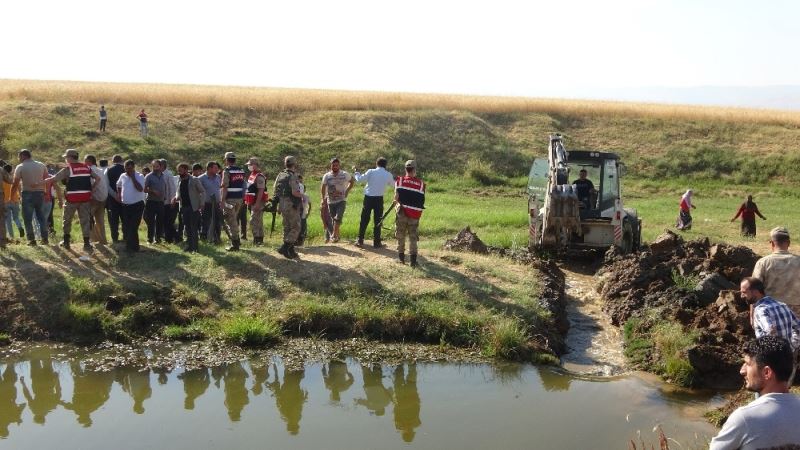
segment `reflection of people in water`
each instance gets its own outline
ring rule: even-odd
[[[49,356],[44,359],[31,359],[30,364],[31,389],[33,390],[33,397],[25,382],[25,378],[21,377],[23,392],[33,416],[34,422],[40,424],[44,424],[46,415],[57,407],[61,400],[61,388],[58,373],[54,371],[52,359]]]
[[[226,367],[220,365],[218,366],[213,366],[210,370],[211,376],[214,380],[214,385],[215,383],[216,388],[220,388],[220,383],[222,378],[225,373]]]
[[[0,375],[0,438],[6,438],[9,434],[8,428],[11,423],[22,424],[21,416],[25,407],[25,403],[19,404],[16,403],[17,395],[16,383],[17,379],[17,375],[13,364],[7,364],[5,368]]]
[[[163,367],[154,367],[152,369],[153,373],[157,375],[157,380],[160,385],[166,385],[168,381],[168,374],[171,373],[171,370]]]
[[[392,390],[383,386],[382,366],[378,364],[369,366],[362,364],[361,367],[362,371],[363,385],[366,399],[356,399],[356,403],[364,406],[372,413],[378,416],[383,416],[385,413],[385,408],[392,402]]]
[[[322,366],[322,373],[325,386],[330,392],[330,400],[334,402],[340,402],[340,393],[347,391],[354,382],[354,377],[349,371],[346,363],[339,361],[332,361],[328,363],[327,370],[325,365]]]
[[[405,442],[412,442],[415,435],[415,428],[421,425],[420,414],[420,409],[421,403],[416,384],[416,367],[415,363],[410,363],[408,367],[408,374],[404,377],[404,368],[402,364],[395,369],[393,382],[395,402],[393,411],[395,426],[397,430],[401,432],[402,437]]]
[[[152,394],[152,390],[150,384],[150,370],[146,369],[141,371],[135,368],[127,367],[118,370],[116,380],[120,385],[124,392],[128,393],[134,401],[133,410],[136,414],[142,414],[145,412],[144,401],[150,398]]]
[[[208,368],[197,368],[199,369],[186,370],[178,376],[178,379],[182,380],[185,394],[184,407],[187,410],[193,410],[195,405],[195,400],[204,394],[210,385],[210,378]]]
[[[241,420],[241,413],[246,405],[249,403],[248,391],[245,385],[246,380],[249,376],[239,361],[226,366],[224,376],[224,386],[225,398],[224,403],[227,409],[230,420],[234,422]]]
[[[540,367],[538,371],[542,384],[546,391],[568,391],[571,383],[572,377],[564,373],[561,373],[546,367]]]
[[[308,395],[307,391],[303,390],[300,385],[301,381],[304,377],[304,370],[290,370],[284,367],[283,376],[283,384],[279,383],[277,367],[273,364],[274,376],[274,381],[267,383],[267,387],[271,390],[276,400],[276,404],[282,418],[286,423],[287,430],[291,435],[298,435],[300,426],[299,426],[302,415],[303,404],[307,399]]]
[[[106,372],[87,370],[77,361],[72,361],[71,366],[73,381],[73,390],[72,401],[67,403],[61,402],[65,409],[73,411],[77,416],[77,422],[86,427],[92,426],[91,413],[103,406],[110,397],[110,391],[114,381],[113,374],[107,371]]]
[[[251,392],[256,396],[260,395],[263,391],[264,386],[267,380],[269,375],[268,368],[268,364],[260,365],[255,365],[251,364],[251,369],[254,378],[252,387],[251,388]]]

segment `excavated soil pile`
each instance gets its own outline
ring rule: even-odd
[[[477,235],[470,230],[470,227],[466,227],[460,231],[455,238],[447,240],[444,244],[444,249],[456,251],[468,251],[481,254],[485,254],[489,253],[489,248],[479,239]]]
[[[685,241],[672,231],[666,231],[639,254],[624,256],[609,250],[601,270],[603,307],[614,325],[621,326],[632,317],[653,321],[659,319],[681,323],[686,331],[694,331],[700,335],[696,344],[688,350],[686,355],[694,370],[696,385],[719,388],[734,388],[742,385],[738,370],[741,363],[740,346],[754,335],[749,321],[747,304],[738,296],[738,285],[742,278],[750,275],[759,256],[746,247],[723,244],[710,245],[707,239]],[[656,310],[658,314],[645,314]]]

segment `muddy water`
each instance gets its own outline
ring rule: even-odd
[[[660,423],[667,435],[687,448],[699,448],[715,431],[698,416],[715,399],[703,395],[666,391],[657,381],[633,377],[579,378],[552,369],[526,365],[403,364],[396,366],[361,364],[353,360],[306,364],[301,370],[283,366],[280,360],[247,360],[210,369],[140,370],[124,367],[105,372],[88,372],[81,360],[55,354],[50,347],[38,347],[0,361],[0,448],[27,449],[57,448],[106,449],[168,448],[173,449],[230,448],[328,448],[332,449],[393,448],[467,449],[568,448],[625,448],[629,439],[658,444],[653,428]]]
[[[566,369],[578,374],[605,376],[623,374],[625,361],[620,330],[613,326],[602,311],[600,297],[596,290],[596,281],[592,274],[594,269],[574,264],[561,268],[565,275],[565,293],[567,297],[567,313],[570,325],[566,340],[568,351],[562,358],[562,363]]]

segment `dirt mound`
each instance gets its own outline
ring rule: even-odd
[[[444,249],[458,251],[470,251],[475,253],[484,254],[489,253],[489,249],[480,239],[477,235],[470,230],[470,227],[466,227],[460,231],[454,239],[448,239],[444,245]]]
[[[741,279],[751,274],[758,257],[750,248],[723,244],[710,245],[708,238],[685,242],[682,237],[667,230],[639,254],[623,256],[615,252],[607,252],[604,265],[600,272],[603,307],[614,325],[621,326],[633,317],[654,326],[660,321],[681,323],[685,332],[696,335],[696,344],[687,350],[685,355],[692,367],[695,385],[722,388],[738,387],[742,382],[738,372],[741,345],[753,336],[749,321],[747,304],[735,292]]]

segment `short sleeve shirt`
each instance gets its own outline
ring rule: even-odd
[[[765,287],[765,291],[767,295],[788,305],[793,306],[800,305],[800,261],[800,256],[794,255],[787,251],[779,250],[758,260],[753,271],[753,276],[763,280]]]
[[[44,192],[45,188],[44,184],[42,180],[47,177],[47,169],[45,165],[37,161],[30,159],[28,159],[15,167],[14,178],[20,178],[21,182],[21,192]]]
[[[345,194],[351,179],[351,174],[341,170],[336,174],[329,171],[322,177],[322,184],[326,186],[327,197],[326,195],[328,204],[332,204],[341,202],[345,200]]]

